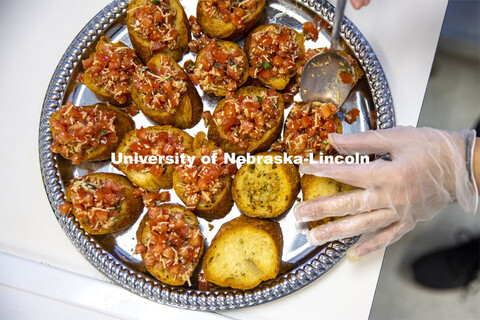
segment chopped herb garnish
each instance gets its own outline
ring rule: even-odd
[[[349,74],[353,73],[352,72],[350,67],[347,63],[343,63],[341,64],[342,68],[342,72]]]
[[[232,66],[236,64],[232,59],[229,59],[229,61]]]
[[[257,100],[261,105],[263,103],[263,99],[259,96],[257,96]]]
[[[192,61],[189,61],[188,66],[189,68],[193,68],[195,65],[196,64]]]
[[[165,80],[167,81],[172,81],[173,79],[173,77],[170,77]]]
[[[168,240],[167,238],[167,242],[170,246],[175,247],[177,247],[177,245],[172,243],[169,238]]]
[[[101,129],[100,134],[100,136],[103,136],[108,135],[109,132],[105,129]]]
[[[233,132],[237,135],[238,135],[238,131],[235,127],[233,130]]]
[[[151,3],[152,4],[156,5],[160,5],[160,0],[152,0]]]
[[[90,189],[96,189],[98,188],[94,185],[86,181],[85,182],[85,186]]]
[[[216,68],[220,68],[220,65],[217,61],[214,66]]]
[[[266,70],[271,70],[273,68],[272,65],[268,62],[262,62],[258,67],[258,69],[263,68]]]

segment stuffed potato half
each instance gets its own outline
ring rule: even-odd
[[[208,138],[226,151],[238,154],[242,154],[258,152],[267,150],[277,137],[281,131],[283,122],[284,104],[281,94],[272,89],[267,89],[262,87],[251,86],[241,88],[234,93],[228,94],[226,98],[220,101],[213,114],[213,118],[208,129]]]
[[[112,173],[93,173],[77,178],[70,183],[65,192],[66,200],[71,203],[71,211],[88,234],[99,235],[123,230],[134,224],[143,210],[143,203],[141,198],[134,195],[134,185],[125,177],[121,175]]]
[[[154,56],[147,64],[147,66],[138,69],[133,78],[132,95],[133,99],[141,111],[151,120],[160,125],[172,125],[181,129],[186,129],[195,126],[200,120],[203,109],[203,103],[197,91],[182,68],[171,58],[164,54],[160,53]]]
[[[266,0],[247,0],[243,1],[229,0],[199,0],[197,4],[197,19],[204,32],[209,36],[213,38],[235,40],[243,36],[258,22],[265,7]]]
[[[160,189],[171,189],[173,184],[172,178],[174,169],[172,164],[166,164],[166,156],[174,156],[183,153],[192,153],[192,148],[193,138],[182,130],[171,126],[154,126],[131,131],[127,134],[121,142],[116,151],[115,157],[117,162],[115,164],[134,184],[151,192],[156,192]],[[153,156],[158,160],[161,156],[163,161],[155,160],[156,163],[141,162],[140,156],[145,157]],[[133,161],[137,157],[138,161]]]
[[[188,50],[188,43],[191,39],[189,22],[183,8],[178,0],[134,0],[129,3],[127,10],[127,26],[131,42],[135,50],[145,64],[157,53],[163,53],[173,58],[174,60],[179,61]]]
[[[83,161],[105,160],[111,158],[111,153],[115,151],[121,140],[127,133],[135,128],[135,124],[131,117],[126,113],[118,108],[100,103],[89,106],[78,107],[68,102],[51,116],[50,123],[53,139],[51,148],[52,152],[59,153],[65,158],[70,160],[75,164],[79,164]]]

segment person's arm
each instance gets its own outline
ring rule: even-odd
[[[338,152],[345,155],[364,154],[390,155],[391,161],[379,159],[367,164],[304,164],[300,166],[300,172],[330,178],[359,188],[355,190],[299,203],[294,209],[297,220],[303,222],[319,220],[328,217],[343,217],[309,231],[307,238],[312,245],[320,245],[326,242],[362,234],[360,239],[347,254],[350,258],[357,258],[382,248],[396,241],[404,234],[414,228],[417,221],[430,219],[440,211],[450,202],[457,200],[460,206],[467,212],[475,212],[479,195],[475,189],[474,180],[479,181],[480,144],[475,144],[475,130],[456,132],[427,128],[398,127],[390,129],[370,131],[349,135],[329,134],[330,141]],[[476,155],[470,160],[474,147]],[[471,171],[471,160],[474,164],[474,172]]]
[[[368,5],[370,2],[370,0],[350,0],[353,7],[358,10],[364,6]]]
[[[472,158],[473,163],[473,167],[474,177],[479,194],[480,194],[480,138],[476,138],[476,143],[475,143],[473,159]]]

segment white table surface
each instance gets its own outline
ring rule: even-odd
[[[161,315],[173,319],[205,318],[266,319],[285,319],[301,315],[305,317],[319,315],[326,319],[367,319],[382,263],[383,252],[379,252],[354,264],[342,261],[323,277],[297,292],[274,302],[246,309],[214,313],[204,313],[181,310],[151,302],[114,285],[84,259],[67,238],[59,226],[53,214],[44,191],[39,167],[37,150],[38,126],[42,103],[50,78],[59,60],[69,44],[85,24],[107,4],[108,0],[0,0],[0,86],[2,100],[0,122],[1,143],[0,168],[0,319],[64,319],[67,313],[70,319],[90,318],[99,319],[121,318],[138,319]],[[398,125],[416,125],[424,95],[446,6],[448,0],[372,0],[372,4],[358,12],[348,7],[346,13],[368,39],[384,68],[393,97]]]

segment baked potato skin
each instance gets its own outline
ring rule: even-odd
[[[191,276],[191,274],[183,275],[183,277],[179,278],[176,277],[167,270],[165,269],[146,267],[147,271],[151,273],[155,278],[167,284],[175,286],[179,286],[184,284]],[[159,206],[174,212],[183,212],[185,216],[185,220],[189,225],[194,226],[198,226],[198,221],[194,214],[187,210],[183,206],[176,204],[164,204]],[[136,233],[137,240],[144,244],[147,243],[150,233],[146,225],[149,220],[150,220],[148,214],[146,214],[139,224],[139,227]],[[204,242],[202,239],[200,251],[198,257],[191,263],[195,266],[197,265],[201,257],[204,250]],[[143,260],[146,253],[141,254]]]
[[[265,176],[270,177],[274,172],[279,180],[274,180],[275,186],[279,187],[282,191],[268,197],[270,199],[275,199],[267,213],[262,213],[262,209],[252,205],[251,191],[251,184],[245,181],[253,181],[253,183],[262,179],[269,179],[257,175],[262,172],[254,172],[256,165],[250,164],[244,164],[239,170],[235,176],[232,187],[232,195],[235,203],[241,212],[247,216],[254,218],[273,218],[279,216],[291,207],[295,200],[300,190],[300,175],[295,165],[286,163],[272,164]],[[283,153],[270,151],[257,154],[256,157],[263,156],[283,156]],[[267,195],[272,190],[257,189],[256,194],[262,194]],[[262,188],[265,185],[257,184],[256,187]]]
[[[276,140],[280,133],[283,125],[284,103],[281,94],[277,93],[279,101],[278,108],[280,109],[281,113],[277,120],[276,125],[264,133],[264,134],[259,140],[249,141],[248,148],[244,149],[240,148],[238,144],[231,143],[227,140],[227,136],[216,124],[212,120],[208,129],[208,138],[214,142],[217,145],[222,148],[227,152],[239,155],[243,155],[247,153],[255,153],[268,150],[271,144]],[[267,89],[260,87],[250,86],[248,87],[243,87],[236,91],[237,94],[242,95],[257,96]],[[225,104],[225,99],[222,99],[214,110],[216,111],[221,110]]]
[[[111,158],[111,153],[115,151],[120,142],[127,133],[135,128],[135,124],[133,120],[127,113],[120,109],[103,103],[99,103],[89,106],[83,106],[80,108],[92,109],[96,108],[99,110],[110,111],[116,113],[116,118],[114,121],[114,125],[116,129],[116,134],[118,138],[117,142],[101,146],[88,153],[84,156],[82,161],[89,161],[106,160]],[[53,120],[59,119],[60,115],[57,110],[51,117],[50,122],[51,124]],[[55,129],[51,126],[52,135],[55,137],[57,133]]]
[[[133,100],[145,116],[154,122],[159,125],[172,125],[178,128],[183,129],[191,128],[197,124],[200,121],[203,110],[203,103],[196,89],[190,79],[185,74],[187,88],[187,92],[181,99],[176,112],[172,114],[162,111],[149,109],[144,102],[145,95],[132,86],[132,96]],[[156,65],[160,66],[158,63],[165,57],[171,60],[174,69],[184,73],[183,69],[178,64],[175,60],[164,54],[160,53],[152,57],[148,63],[153,63]]]
[[[92,77],[90,71],[84,71],[84,82],[88,89],[95,93],[100,99],[113,105],[120,106],[128,105],[131,101],[131,97],[127,97],[127,102],[124,104],[119,103],[114,97],[114,96],[107,91],[104,87],[98,85],[93,82]],[[98,42],[95,47],[95,51],[99,51],[103,44],[108,43],[116,47],[129,47],[122,42],[118,42],[112,43],[108,37],[102,36]],[[137,57],[137,64],[141,64],[140,60]],[[92,58],[94,53],[89,56]]]
[[[173,165],[168,164],[164,165],[164,171],[160,179],[149,173],[142,173],[128,170],[127,165],[122,162],[116,166],[128,177],[128,179],[136,185],[145,189],[151,192],[156,192],[160,189],[171,189],[173,185],[173,174],[174,170]],[[183,143],[187,148],[186,154],[192,151],[193,138],[185,132],[172,126],[167,125],[165,126],[154,126],[145,128],[147,133],[172,132],[177,133],[183,137]],[[126,154],[130,144],[136,140],[137,140],[136,134],[138,130],[131,130],[124,138],[119,145],[116,151],[116,158],[119,159],[119,153]]]
[[[304,64],[304,60],[299,58],[296,64],[296,68],[291,70],[288,75],[284,76],[275,77],[269,78],[265,78],[259,75],[258,80],[263,84],[274,89],[279,90],[283,90],[289,83],[291,78],[296,75],[296,70]],[[284,27],[277,24],[267,24],[265,25],[261,25],[253,29],[246,38],[244,46],[245,51],[248,57],[249,64],[253,56],[252,37],[256,32],[261,32],[273,27],[277,28],[280,27]],[[295,36],[296,42],[299,46],[303,54],[305,54],[305,40],[304,36],[295,30],[291,29]]]
[[[220,48],[227,48],[230,52],[236,49],[240,50],[245,58],[246,64],[242,69],[242,73],[238,87],[240,87],[247,81],[248,77],[248,68],[249,68],[247,55],[244,50],[240,46],[235,43],[228,41],[224,41],[220,40],[216,42]],[[207,93],[212,93],[218,96],[225,96],[229,91],[225,88],[218,88],[218,89],[209,90],[211,89],[203,90]],[[199,65],[206,53],[207,48],[202,48],[197,56],[195,63],[195,69],[200,68]]]
[[[156,53],[162,53],[168,55],[176,61],[182,60],[183,55],[188,51],[188,44],[191,39],[190,26],[185,12],[182,6],[178,0],[169,0],[170,5],[177,13],[175,20],[175,28],[179,34],[179,40],[178,47],[174,49],[166,48],[154,53],[150,48],[150,41],[145,40],[140,37],[133,27],[133,9],[139,6],[142,6],[151,0],[132,0],[127,7],[127,27],[130,39],[133,47],[142,61],[146,64]]]
[[[213,18],[207,15],[206,12],[205,0],[199,0],[197,4],[197,20],[205,33],[209,36],[213,38],[229,40],[237,40],[246,34],[259,20],[264,10],[266,4],[266,0],[260,0],[255,9],[248,17],[245,21],[244,27],[238,28],[230,22],[226,23],[222,18],[218,17]]]
[[[136,187],[128,180],[125,176],[113,173],[93,173],[76,179],[80,179],[88,177],[92,177],[98,179],[103,182],[107,179],[109,179],[120,184],[124,187],[123,192],[125,198],[122,203],[118,218],[116,220],[114,225],[110,228],[103,228],[98,231],[93,230],[90,225],[88,220],[82,219],[77,219],[86,232],[93,235],[99,235],[106,234],[123,230],[133,225],[143,211],[144,205],[141,197],[135,197],[133,192]],[[65,192],[66,200],[71,202],[71,188],[73,184],[72,182],[67,188]],[[78,216],[74,206],[71,211],[76,218]]]

